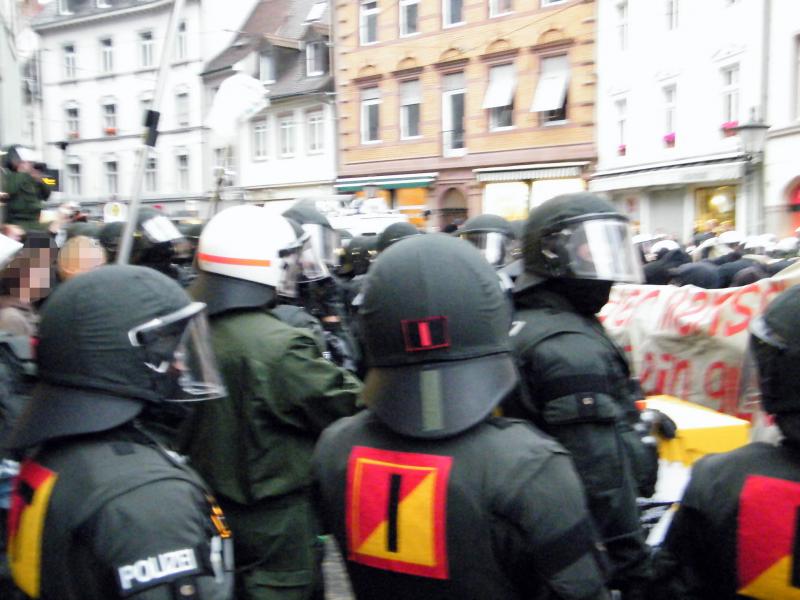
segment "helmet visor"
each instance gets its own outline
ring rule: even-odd
[[[561,229],[542,238],[542,253],[549,258],[560,257],[564,277],[630,283],[638,283],[643,280],[641,263],[632,243],[628,224],[624,220],[609,218],[599,218],[571,222]]]
[[[319,258],[329,267],[333,267],[337,265],[338,261],[337,251],[340,245],[340,237],[337,231],[329,227],[318,224],[305,224],[301,226],[309,236],[311,245]]]
[[[167,242],[183,238],[183,236],[174,224],[166,217],[162,215],[158,215],[145,221],[141,224],[141,229],[150,242],[155,244],[160,243]]]
[[[505,265],[510,254],[511,241],[505,234],[498,232],[466,232],[460,235],[462,238],[471,243],[482,253],[487,261],[494,267],[499,267]]]
[[[210,334],[204,310],[205,303],[193,302],[185,307],[167,315],[159,317],[131,329],[127,334],[133,346],[142,347],[145,354],[145,364],[155,373],[163,376],[165,396],[162,400],[174,402],[200,401],[223,397],[226,393],[210,344]]]
[[[329,277],[330,273],[325,263],[318,255],[310,240],[310,236],[305,234],[296,245],[281,251],[280,255],[284,263],[283,273],[277,289],[278,294],[285,297],[296,298],[298,294],[297,285],[299,281],[315,281]]]

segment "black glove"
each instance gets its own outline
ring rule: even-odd
[[[656,409],[648,408],[641,412],[640,420],[649,426],[649,434],[657,434],[665,439],[674,439],[677,432],[677,425],[668,415]]]

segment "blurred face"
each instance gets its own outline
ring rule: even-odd
[[[54,256],[51,248],[24,248],[2,274],[3,283],[9,294],[24,301],[34,301],[45,297],[50,293],[51,279],[51,268]]]

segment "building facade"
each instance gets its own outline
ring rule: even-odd
[[[591,179],[590,190],[608,194],[639,226],[642,233],[664,233],[689,242],[695,229],[712,220],[746,233],[764,232],[763,190],[754,177],[754,162],[745,154],[735,127],[749,121],[765,119],[766,106],[764,84],[765,0],[599,0],[598,5],[598,76],[597,99],[598,169]]]
[[[154,106],[157,77],[173,2],[169,0],[59,0],[49,3],[33,22],[41,41],[42,122],[45,156],[49,165],[61,168],[61,193],[55,201],[76,200],[91,212],[100,212],[104,203],[129,200],[134,185],[136,154],[141,145],[145,110],[149,108],[160,111],[158,143],[148,154],[142,185],[143,202],[162,205],[167,212],[179,212],[210,196],[213,176],[205,167],[202,155],[204,100],[200,74],[206,61],[224,46],[249,9],[248,2],[222,3],[204,0],[186,0],[172,47],[168,48],[169,68],[161,104]]]
[[[334,193],[333,185],[336,175],[335,109],[330,58],[328,2],[315,0],[262,0],[256,4],[231,44],[205,66],[203,76],[206,98],[211,102],[222,81],[239,71],[262,81],[269,105],[239,125],[235,143],[223,148],[206,145],[211,168],[225,166],[230,174],[222,192],[223,201],[273,202],[288,201],[303,197],[325,197]]]
[[[420,223],[426,214],[428,228],[437,229],[477,213],[496,213],[511,219],[524,218],[529,208],[558,193],[585,189],[585,177],[595,160],[594,131],[595,66],[594,61],[595,2],[574,0],[485,0],[466,3],[459,0],[361,0],[332,3],[339,146],[337,192],[384,197],[392,207],[402,210]]]

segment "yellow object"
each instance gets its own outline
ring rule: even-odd
[[[745,445],[749,442],[750,422],[696,404],[665,395],[647,397],[646,402],[647,408],[659,410],[671,418],[677,424],[677,433],[675,438],[671,440],[659,438],[659,454],[661,459],[671,462],[680,462],[690,467],[696,460],[707,454],[726,452]]]

